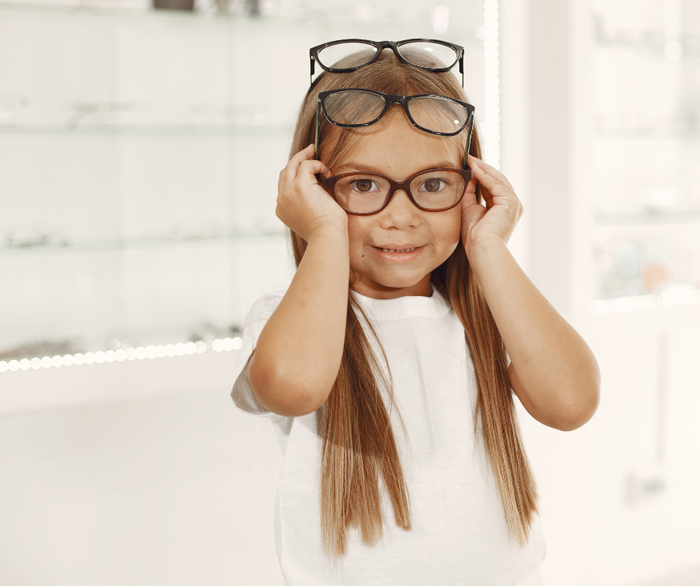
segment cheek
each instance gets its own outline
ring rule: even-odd
[[[348,225],[349,247],[351,256],[354,255],[364,255],[364,242],[369,229],[367,225],[367,218],[365,217],[348,214]]]
[[[439,236],[441,244],[454,250],[455,245],[461,240],[461,207],[458,206],[445,212],[441,212],[438,214],[445,214],[435,219],[437,220],[433,228],[435,233]]]

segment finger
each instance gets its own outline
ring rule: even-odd
[[[484,171],[479,165],[473,163],[476,178],[482,186],[482,194],[486,202],[487,209],[490,209],[497,204],[504,206],[509,209],[514,211],[518,219],[522,214],[522,204],[514,192],[508,189],[499,181]]]
[[[484,196],[487,197],[501,196],[508,197],[509,195],[514,197],[516,195],[506,187],[502,182],[492,175],[487,172],[482,166],[483,163],[480,160],[477,164],[475,159],[471,165],[474,176],[479,183],[483,188]]]
[[[317,160],[312,159],[302,161],[298,167],[297,176],[298,177],[308,180],[310,175],[313,179],[313,183],[317,183],[315,176],[318,173],[324,173],[327,169],[326,165],[322,162]]]
[[[487,208],[493,207],[493,196],[483,181],[484,177],[484,172],[475,161],[471,161],[471,167],[473,176],[472,180],[478,188],[478,195],[477,200],[480,206],[482,197]]]
[[[314,146],[315,145],[311,144],[306,147],[298,152],[290,159],[289,163],[293,163],[293,164],[297,165],[304,160],[312,159],[314,151]]]
[[[463,205],[461,212],[462,212],[462,230],[464,234],[468,233],[484,216],[487,212],[487,209],[479,203],[474,201],[471,201]]]
[[[288,179],[292,180],[295,177],[302,162],[313,158],[314,152],[314,145],[312,143],[291,157],[286,167]]]
[[[485,172],[495,178],[508,187],[508,189],[514,193],[515,191],[506,176],[496,169],[482,160],[472,156],[473,155],[469,155],[468,160],[468,164],[472,165],[475,164],[479,165]]]

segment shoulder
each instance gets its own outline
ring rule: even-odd
[[[261,321],[267,321],[274,312],[281,302],[287,290],[288,286],[279,287],[266,293],[255,301],[247,314],[246,323]]]
[[[234,370],[234,382],[231,396],[236,406],[243,411],[252,414],[265,416],[273,420],[281,420],[282,416],[270,412],[260,404],[249,382],[247,371],[249,363],[258,339],[266,323],[279,305],[285,294],[287,287],[280,287],[266,293],[253,303],[248,313],[243,330],[241,347],[237,353]]]
[[[242,336],[243,346],[239,354],[239,361],[242,359],[247,360],[252,352],[265,325],[280,304],[288,287],[279,287],[269,291],[256,300],[250,308],[247,314],[243,328]]]

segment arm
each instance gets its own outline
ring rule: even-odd
[[[548,302],[521,269],[507,248],[506,243],[522,212],[522,207],[507,179],[498,171],[473,158],[470,162],[476,179],[482,186],[488,208],[481,207],[474,199],[463,206],[463,232],[465,247],[471,266],[483,292],[511,359],[509,372],[512,388],[527,411],[541,423],[560,430],[575,430],[591,418],[599,402],[600,375],[596,359],[583,339]]]
[[[248,378],[254,394],[263,407],[280,415],[297,416],[312,412],[324,403],[338,374],[343,351],[347,311],[349,266],[347,215],[317,183],[314,174],[326,169],[321,162],[311,160],[314,151],[310,146],[293,157],[280,176],[277,214],[283,222],[307,241],[308,247],[285,296],[262,330],[248,367]]]

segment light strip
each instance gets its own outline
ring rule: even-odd
[[[482,133],[484,141],[484,160],[495,168],[500,168],[500,106],[499,67],[499,25],[498,0],[485,0],[484,6],[484,120]]]
[[[0,361],[0,373],[73,366],[118,362],[199,354],[209,351],[217,352],[238,350],[242,349],[242,340],[239,336],[233,338],[217,339],[211,342],[210,347],[203,341],[133,348],[62,355],[39,358],[26,358],[18,360]]]
[[[671,307],[676,306],[700,304],[700,290],[684,290],[657,294],[652,294],[606,299],[601,299],[593,301],[589,304],[589,312],[596,315],[650,309],[654,307]]]

